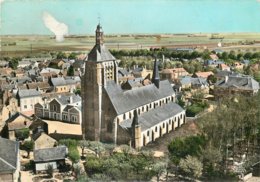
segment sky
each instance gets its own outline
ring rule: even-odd
[[[144,33],[146,34],[159,33],[173,33],[228,32],[260,32],[260,0],[0,0],[1,7],[0,34],[5,35],[38,34],[58,35],[93,34],[100,17],[100,21],[105,32],[109,34]]]

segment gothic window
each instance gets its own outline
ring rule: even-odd
[[[147,131],[147,136],[149,136],[149,131]]]
[[[163,128],[165,128],[165,123],[163,123]]]
[[[126,119],[126,115],[124,113],[123,118],[124,121]]]
[[[157,132],[157,125],[155,128],[155,132]]]
[[[129,117],[131,120],[132,115],[130,111],[129,113]]]

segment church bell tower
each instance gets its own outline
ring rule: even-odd
[[[101,141],[101,132],[104,125],[104,118],[103,105],[105,88],[108,83],[112,81],[117,83],[118,66],[116,60],[106,47],[104,43],[102,26],[98,23],[96,30],[96,43],[88,55],[88,58],[85,65],[85,74],[82,79],[81,83],[82,95],[82,130],[83,138],[88,140]]]

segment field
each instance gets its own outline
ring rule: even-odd
[[[202,50],[206,48],[210,49],[214,49],[218,48],[218,42],[222,43],[221,49],[226,50],[243,50],[256,51],[260,50],[260,33],[228,33],[224,34],[175,34],[153,35],[109,35],[105,36],[105,40],[106,46],[110,49],[148,49],[152,47],[184,48],[195,48],[199,50]],[[28,36],[1,36],[1,56],[34,56],[40,53],[47,53],[53,51],[89,51],[93,46],[95,42],[94,36],[85,35],[83,36],[67,36],[63,42],[57,42],[53,36],[34,35]]]

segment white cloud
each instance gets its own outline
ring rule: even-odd
[[[68,35],[68,26],[65,24],[56,20],[52,15],[47,12],[44,12],[42,17],[45,25],[50,31],[54,33],[56,37],[56,41],[60,42],[64,40],[64,36],[67,35]]]

